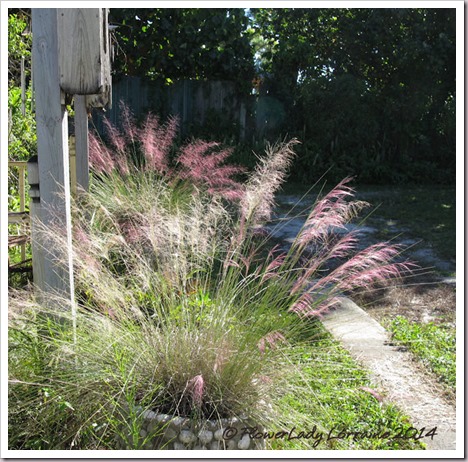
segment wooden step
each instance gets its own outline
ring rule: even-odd
[[[18,235],[14,236],[8,236],[8,246],[10,247],[14,246],[21,245],[28,243],[30,239],[30,236],[26,235]]]

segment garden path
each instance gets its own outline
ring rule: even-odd
[[[411,420],[414,427],[419,430],[425,427],[425,432],[429,432],[433,427],[437,427],[437,434],[432,440],[430,437],[421,439],[429,450],[456,450],[456,408],[444,399],[442,390],[435,380],[419,368],[408,351],[404,351],[391,343],[390,334],[372,317],[348,298],[343,297],[339,308],[326,314],[323,319],[324,326],[370,373],[375,384],[379,386],[377,393],[383,395],[385,401],[396,404]],[[304,223],[305,216],[296,216],[305,206],[313,203],[314,196],[302,197],[295,195],[278,195],[277,219],[270,227],[270,233],[286,247],[292,242]],[[432,250],[414,245],[405,256],[427,267],[433,267],[436,271],[447,272],[455,271],[454,262],[442,260],[435,255]],[[380,241],[377,228],[369,225],[355,225],[349,224],[348,230],[359,228],[361,239],[359,245],[363,248]],[[403,230],[396,222],[390,225],[395,234]],[[440,277],[439,281],[451,284],[456,283],[453,278]],[[416,241],[400,241],[401,245],[412,246]],[[294,212],[287,214],[294,205]],[[373,219],[372,224],[378,223],[378,219]]]
[[[378,216],[378,210],[363,224],[348,224],[345,230],[336,229],[337,233],[350,231],[358,229],[360,241],[359,245],[362,249],[383,240],[379,233],[379,228],[385,227],[388,231],[388,238],[392,238],[392,242],[400,244],[406,248],[404,256],[417,262],[426,269],[433,269],[437,272],[450,273],[455,272],[455,262],[443,259],[437,256],[434,251],[415,239],[406,236],[408,229],[400,225],[396,219],[390,221]],[[305,196],[285,194],[278,194],[277,199],[276,218],[269,228],[273,237],[283,242],[286,246],[292,242],[304,223],[306,216],[317,196],[311,193]],[[367,200],[372,203],[374,198],[372,192],[359,193],[359,200]],[[454,283],[453,278],[441,278],[443,282]]]
[[[434,379],[421,371],[411,357],[409,352],[403,351],[391,343],[390,335],[380,324],[348,298],[342,297],[341,306],[325,315],[322,320],[325,327],[370,373],[374,383],[379,386],[377,393],[384,395],[384,400],[396,404],[404,413],[410,417],[414,428],[418,431],[425,427],[425,432],[429,432],[432,428],[437,427],[437,435],[432,439],[423,437],[421,441],[427,445],[427,449],[440,450],[455,450],[456,428],[456,408],[444,400],[442,391]]]

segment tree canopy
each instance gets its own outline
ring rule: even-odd
[[[267,45],[263,57],[263,80],[268,92],[283,102],[288,112],[285,129],[291,132],[302,130],[307,149],[313,154],[302,158],[303,166],[313,167],[314,160],[322,160],[322,167],[334,165],[357,174],[368,170],[367,181],[384,177],[403,181],[411,164],[414,180],[418,180],[418,176],[434,176],[440,168],[453,171],[455,159],[455,9],[384,9],[376,8],[354,9],[257,9],[252,11],[257,33],[262,35]]]
[[[454,182],[455,164],[455,130],[456,74],[455,9],[433,8],[170,8],[126,9],[110,9],[110,22],[117,26],[113,34],[115,54],[113,73],[116,81],[127,75],[139,76],[165,86],[181,80],[227,80],[235,83],[250,112],[250,125],[255,126],[255,113],[268,103],[270,112],[277,114],[275,123],[259,134],[273,141],[284,136],[297,137],[301,142],[296,174],[305,180],[329,169],[338,177],[351,174],[366,182],[389,182],[416,181]],[[9,63],[10,109],[17,107],[21,55],[28,59],[30,54],[30,36],[22,34],[27,23],[28,10],[9,9]],[[216,127],[210,127],[213,139],[217,138]]]
[[[248,30],[248,19],[243,9],[161,8],[157,9],[111,9],[111,20],[119,25],[115,32],[117,39],[117,52],[121,52],[120,58],[113,63],[117,73],[138,74],[156,80],[160,79],[168,83],[180,79],[206,79],[233,80],[249,87],[253,74],[253,58]]]

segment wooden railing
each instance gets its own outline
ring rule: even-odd
[[[8,161],[8,168],[18,168],[18,190],[20,202],[20,210],[15,212],[8,212],[8,224],[15,224],[19,225],[19,235],[9,235],[8,241],[9,247],[12,246],[19,245],[21,249],[21,264],[26,260],[26,245],[29,240],[28,230],[29,220],[29,215],[26,211],[26,189],[25,184],[27,162],[23,161]]]
[[[8,241],[9,247],[20,246],[21,250],[21,261],[20,265],[26,261],[26,246],[30,239],[29,227],[30,223],[30,219],[29,214],[26,210],[26,179],[27,161],[8,161],[8,168],[16,168],[18,171],[18,190],[20,203],[20,207],[19,211],[8,211],[8,224],[15,224],[19,225],[19,234],[13,235],[9,234]],[[76,196],[77,186],[76,159],[76,145],[75,136],[70,136],[69,139],[70,178],[71,194]]]

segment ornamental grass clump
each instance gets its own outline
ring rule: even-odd
[[[116,444],[135,449],[144,447],[147,439],[156,436],[140,431],[144,413],[149,411],[200,420],[239,417],[272,427],[288,420],[284,395],[302,396],[306,390],[290,377],[298,373],[293,364],[295,350],[316,331],[311,319],[338,305],[340,296],[348,291],[393,278],[410,269],[409,263],[393,263],[400,249],[384,243],[356,252],[357,234],[337,235],[365,204],[352,200],[353,192],[348,178],[316,203],[289,251],[270,246],[263,226],[271,218],[275,194],[285,178],[294,155],[295,140],[271,145],[245,183],[240,182],[241,169],[224,165],[229,152],[212,143],[194,141],[171,153],[176,124],[172,119],[163,126],[151,115],[139,129],[127,109],[123,112],[124,135],[108,123],[109,146],[92,137],[90,151],[94,174],[89,193],[82,193],[73,205],[73,248],[77,311],[76,320],[67,322],[67,309],[59,319],[49,315],[47,306],[66,304],[58,298],[44,305],[24,294],[12,299],[10,334],[10,446],[15,448],[62,449],[115,448]],[[65,249],[59,232],[44,226],[44,242]],[[332,269],[328,268],[331,260],[340,262]]]

